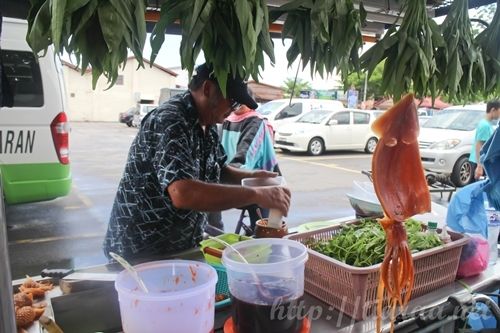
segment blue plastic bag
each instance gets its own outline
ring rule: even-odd
[[[500,128],[497,128],[490,138],[483,146],[480,153],[480,159],[490,183],[489,187],[484,190],[487,194],[489,203],[497,210],[500,210]]]
[[[483,196],[484,188],[488,183],[488,181],[484,180],[483,181],[479,181],[464,187],[454,195],[448,207],[446,222],[449,227],[453,230],[460,233],[479,234],[488,240],[488,229],[486,213],[484,205],[484,198]]]

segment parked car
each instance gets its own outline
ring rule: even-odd
[[[471,148],[474,141],[476,127],[478,123],[485,115],[486,105],[477,105],[453,106],[436,113],[421,126],[419,138],[419,144],[422,163],[424,168],[429,171],[442,174],[449,176],[454,185],[460,187],[469,184],[473,178],[472,168],[469,159]]]
[[[316,110],[321,109],[335,110],[344,108],[343,104],[339,101],[315,99],[291,99],[281,99],[268,102],[264,104],[257,109],[257,112],[261,113],[268,121],[276,133],[281,125],[294,122],[304,114],[314,109]]]
[[[119,121],[120,123],[124,123],[129,127],[133,126],[132,125],[133,118],[137,108],[135,107],[131,107],[133,108],[129,108],[127,111],[119,113]]]
[[[275,136],[275,147],[281,149],[286,152],[288,151],[307,152],[311,155],[320,155],[327,150],[363,149],[368,153],[373,153],[379,138],[371,131],[371,124],[382,112],[377,112],[343,108],[342,110],[316,110],[305,114],[295,122],[281,126]]]
[[[132,125],[132,126],[137,127],[139,127],[144,117],[151,111],[158,107],[158,105],[152,104],[139,104],[133,116]]]

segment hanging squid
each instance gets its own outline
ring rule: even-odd
[[[391,316],[391,333],[394,329],[394,321],[397,306],[404,307],[409,301],[414,282],[413,260],[407,242],[407,235],[404,225],[404,221],[411,216],[430,211],[431,207],[430,195],[420,158],[418,143],[419,126],[417,113],[413,95],[409,94],[377,119],[372,126],[373,131],[380,137],[372,161],[372,174],[375,191],[384,212],[384,217],[379,220],[386,234],[386,243],[385,256],[380,271],[377,302],[377,332],[381,332],[381,320],[384,295],[387,295]]]

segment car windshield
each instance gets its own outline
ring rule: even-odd
[[[443,110],[436,113],[421,126],[427,128],[447,129],[451,130],[468,131],[474,130],[479,122],[482,118],[486,112],[476,110],[456,109],[451,109],[449,110]]]
[[[281,101],[271,101],[269,102],[264,104],[259,107],[256,111],[263,115],[268,115],[279,109],[283,106],[285,102]]]
[[[314,110],[312,111],[307,113],[303,116],[297,120],[297,122],[302,123],[306,123],[319,124],[332,115],[333,113],[332,111]]]

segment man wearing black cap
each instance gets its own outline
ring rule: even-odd
[[[205,211],[217,211],[257,204],[262,207],[279,209],[286,217],[290,202],[290,191],[283,187],[248,188],[232,185],[222,185],[218,183],[239,184],[243,177],[274,177],[275,173],[264,171],[247,171],[231,167],[227,163],[227,158],[219,143],[215,123],[222,123],[227,116],[240,105],[244,104],[253,109],[258,106],[249,94],[246,83],[241,79],[228,75],[226,98],[222,93],[210,67],[204,64],[197,68],[186,92],[173,97],[145,117],[130,149],[124,172],[117,191],[104,244],[105,254],[109,257],[109,251],[115,252],[126,258],[146,257],[152,255],[164,254],[196,247],[201,240],[207,218]]]

